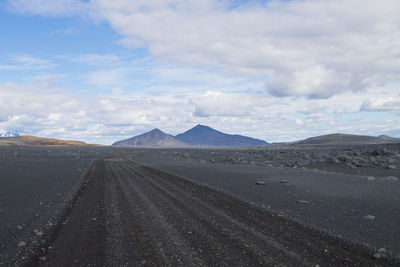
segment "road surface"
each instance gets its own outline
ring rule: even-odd
[[[92,164],[82,187],[74,201],[54,230],[38,255],[30,259],[27,266],[217,266],[370,266],[391,265],[384,259],[374,259],[369,252],[360,247],[348,245],[339,239],[330,237],[279,216],[264,211],[234,197],[157,169],[119,158],[96,159]]]

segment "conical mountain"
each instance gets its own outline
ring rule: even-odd
[[[269,144],[263,140],[253,138],[239,135],[233,135],[224,133],[203,125],[199,124],[193,128],[183,133],[176,136],[176,139],[193,146],[261,146]]]
[[[178,140],[174,137],[168,134],[167,134],[156,128],[148,132],[128,139],[115,142],[112,146],[129,147],[181,147],[186,146],[186,144]]]

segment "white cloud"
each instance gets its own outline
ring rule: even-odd
[[[227,1],[207,0],[199,6],[199,1],[192,0],[186,1],[134,1],[122,0],[116,1],[94,0],[93,4],[101,15],[111,24],[114,29],[124,36],[122,43],[130,47],[147,47],[155,58],[177,63],[196,65],[200,64],[217,65],[228,71],[243,75],[268,76],[267,85],[269,91],[277,96],[296,95],[320,98],[325,98],[341,92],[362,90],[378,83],[399,79],[398,70],[400,66],[400,38],[399,23],[400,19],[396,11],[400,9],[400,2],[393,0],[383,1],[347,0],[332,1],[312,0],[282,2],[278,1],[268,2],[264,5],[250,4],[229,10]]]
[[[24,54],[20,55],[11,55],[6,57],[8,58],[4,60],[10,62],[7,64],[1,64],[0,66],[0,70],[18,71],[23,70],[28,70],[47,69],[56,66],[56,64],[49,60],[40,58],[38,57],[27,54]]]
[[[400,110],[400,97],[379,97],[381,98],[376,98],[367,100],[363,103],[360,109],[362,111],[391,111],[395,111]]]
[[[100,86],[120,85],[125,79],[126,75],[128,74],[129,70],[123,67],[119,67],[121,68],[108,69],[104,69],[98,70],[92,72],[87,75],[87,81],[88,83]]]
[[[397,12],[400,8],[400,2],[396,0],[377,1],[373,0],[338,0],[334,1],[316,0],[286,1],[269,1],[265,3],[251,1],[240,4],[226,0],[133,0],[93,0],[89,2],[74,0],[8,0],[8,7],[16,12],[37,15],[80,15],[84,14],[103,18],[122,36],[121,43],[130,47],[146,47],[156,61],[193,66],[217,66],[226,72],[247,77],[265,77],[268,91],[277,96],[304,96],[314,98],[327,98],[345,91],[360,91],[376,85],[399,80],[400,56],[400,17]]]
[[[265,105],[270,104],[275,101],[270,98],[261,96],[256,96],[240,94],[225,93],[213,91],[207,91],[205,94],[199,95],[190,98],[190,102],[194,105],[195,109],[193,113],[194,116],[202,117],[217,116],[244,116],[248,115],[257,107],[261,105]]]

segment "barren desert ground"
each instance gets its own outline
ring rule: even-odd
[[[328,146],[302,147],[277,147],[238,149],[137,149],[97,147],[60,147],[56,148],[0,147],[0,266],[137,266],[141,265],[194,266],[252,266],[256,265],[273,266],[394,266],[400,263],[400,144],[338,147]]]

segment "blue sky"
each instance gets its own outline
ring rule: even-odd
[[[96,0],[87,1],[71,0],[8,0],[0,4],[0,102],[0,132],[10,131],[39,136],[82,140],[93,143],[107,144],[157,127],[171,134],[181,133],[199,123],[208,125],[224,132],[248,135],[270,141],[290,141],[317,135],[337,132],[374,135],[387,134],[400,137],[400,19],[395,10],[400,10],[399,1],[379,1],[343,0],[334,1],[314,0],[273,1],[179,0],[116,1]]]

